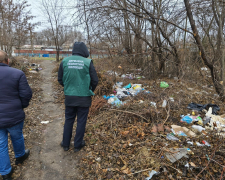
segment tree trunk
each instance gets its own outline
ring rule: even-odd
[[[190,6],[189,0],[184,0],[185,5],[190,24],[194,35],[194,38],[199,49],[201,53],[201,56],[203,60],[205,65],[210,69],[213,83],[214,83],[214,88],[215,86],[216,91],[220,97],[223,102],[225,100],[224,93],[224,88],[222,84],[220,84],[220,82],[219,75],[218,75],[213,63],[211,63],[207,57],[204,49],[196,26],[195,23],[191,9],[191,4]]]

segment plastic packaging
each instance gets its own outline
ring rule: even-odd
[[[131,83],[127,84],[129,85],[122,87],[126,89],[132,88],[131,87]]]
[[[197,125],[192,125],[192,128],[198,131],[199,132],[203,132],[201,131],[206,129],[201,126]]]
[[[160,83],[160,87],[162,88],[166,88],[169,87],[168,83],[167,83],[163,81]]]
[[[203,122],[201,118],[200,120],[198,120],[197,124],[203,126]]]
[[[185,122],[189,124],[192,123],[192,118],[189,116],[184,116],[181,120],[181,122]]]
[[[169,100],[172,102],[174,102],[174,98],[173,97],[169,97]]]
[[[113,95],[108,96],[104,95],[103,98],[107,100],[109,100],[111,98],[116,97]]]
[[[205,126],[208,122],[209,124],[211,120],[211,117],[207,116],[202,119],[204,120],[203,123]]]
[[[142,89],[141,86],[137,85],[132,88],[135,90],[141,90]]]
[[[167,134],[166,138],[169,140],[175,141],[180,140],[178,138],[171,134]]]
[[[204,146],[204,144],[200,144],[199,142],[196,142],[196,145],[199,146]]]
[[[167,104],[167,101],[165,100],[163,100],[162,107],[165,108]]]
[[[152,177],[155,175],[153,174],[157,174],[159,173],[154,170],[153,169],[150,173],[149,171],[149,177],[145,178],[145,180],[149,180],[153,178]]]
[[[209,109],[207,113],[206,112],[206,116],[211,117],[212,113],[212,107],[209,107]]]
[[[211,146],[207,141],[203,140],[202,143],[207,146]]]
[[[151,106],[155,107],[156,108],[157,107],[155,102],[150,102]]]
[[[187,148],[179,148],[175,149],[171,148],[168,150],[171,152],[167,152],[165,153],[166,157],[170,160],[170,162],[174,163],[175,162],[183,157],[187,157],[187,152],[188,154]]]
[[[193,142],[191,141],[187,141],[187,144],[193,145]]]
[[[184,132],[180,131],[178,131],[177,134],[179,136],[187,136]]]
[[[116,105],[118,107],[124,104],[122,103],[124,102],[120,101],[116,96],[114,97],[112,97],[108,99],[108,103],[114,105]]]
[[[117,86],[120,88],[123,84],[123,82],[117,82],[116,85]]]
[[[132,87],[136,92],[139,91],[143,90],[142,89],[142,84],[133,84]]]

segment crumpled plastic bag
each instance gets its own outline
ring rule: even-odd
[[[206,109],[208,111],[211,106],[212,108],[212,114],[216,115],[218,113],[216,112],[220,110],[219,106],[218,106],[215,104],[205,104],[205,105],[194,103],[190,103],[187,108],[192,110],[203,111],[201,110]]]
[[[149,177],[148,177],[144,180],[150,180],[153,176],[154,175],[159,173],[154,170],[150,171],[152,172],[149,171]]]

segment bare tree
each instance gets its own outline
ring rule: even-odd
[[[27,32],[28,30],[28,26],[29,22],[33,17],[27,9],[29,5],[26,0],[21,2],[10,0],[1,0],[0,3],[0,46],[2,50],[4,50],[10,55],[12,54],[12,50],[13,46],[15,46],[19,48],[26,37]]]
[[[222,83],[220,83],[221,76],[220,78],[218,68],[218,66],[216,66],[216,62],[215,60],[211,61],[209,57],[207,55],[203,46],[199,33],[194,20],[192,11],[191,6],[189,2],[189,0],[184,0],[185,5],[187,13],[192,30],[194,34],[194,38],[196,42],[201,53],[201,56],[203,60],[205,65],[210,69],[213,83],[214,83],[215,88],[217,92],[223,101],[225,100],[224,93],[224,87]],[[220,36],[220,32],[218,35]],[[220,29],[219,31],[222,29],[218,28]]]
[[[57,0],[42,0],[43,12],[45,13],[51,28],[52,36],[53,37],[56,48],[57,53],[56,56],[56,61],[59,61],[60,45],[62,45],[66,40],[67,36],[64,36],[65,34],[62,36],[62,30],[65,25],[67,25],[66,20],[65,12],[63,7],[65,6],[65,1]],[[63,38],[65,39],[62,39]]]

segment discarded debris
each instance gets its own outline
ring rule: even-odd
[[[47,124],[51,121],[41,121],[41,124]]]
[[[188,153],[187,148],[175,148],[177,149],[170,148],[168,152],[167,150],[165,154],[169,161],[173,163],[182,158],[183,157],[184,157],[188,158],[187,153]]]

